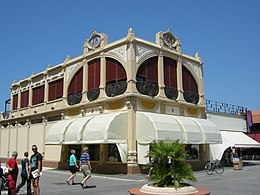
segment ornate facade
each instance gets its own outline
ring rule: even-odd
[[[140,171],[140,166],[148,162],[145,156],[151,142],[162,139],[179,139],[188,146],[187,151],[193,144],[198,152],[194,156],[196,163],[205,162],[208,158],[209,143],[221,143],[220,133],[215,126],[206,120],[205,109],[203,69],[203,62],[197,53],[194,57],[182,53],[180,41],[170,30],[156,33],[156,43],[149,42],[136,37],[133,30],[129,28],[127,36],[109,44],[107,34],[93,32],[84,45],[84,50],[82,55],[72,59],[68,55],[64,62],[53,67],[48,66],[45,71],[32,75],[28,78],[13,83],[11,87],[11,102],[9,116],[0,121],[1,127],[1,142],[0,157],[7,160],[15,149],[21,154],[25,151],[29,151],[32,144],[37,144],[44,157],[44,166],[66,167],[69,151],[72,147],[77,150],[78,156],[82,147],[88,144],[95,169],[102,172],[136,173]]]

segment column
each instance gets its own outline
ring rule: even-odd
[[[127,89],[126,93],[133,93],[137,92],[136,85],[136,59],[134,46],[135,47],[133,43],[128,43],[127,55],[127,59],[126,70],[128,74],[127,83]]]
[[[29,100],[28,107],[32,106],[32,99],[33,95],[32,97],[33,93],[32,84],[32,79],[29,79],[29,83],[30,81],[29,86]]]
[[[84,59],[82,65],[83,63],[82,67],[83,65],[83,83],[82,96],[82,100],[81,102],[83,103],[87,101],[87,93],[88,81],[87,77],[88,79],[88,65],[86,61],[86,59]]]
[[[181,102],[185,102],[183,95],[184,91],[183,90],[182,72],[182,59],[180,56],[177,63],[177,84],[178,96],[177,101]]]
[[[164,91],[165,86],[164,81],[164,61],[162,52],[160,51],[158,59],[158,81],[159,91],[159,95],[160,97],[164,97],[164,98],[166,97]]]
[[[104,56],[104,55],[103,51],[100,55],[101,56],[100,67],[100,87],[99,85],[100,90],[100,94],[99,98],[101,99],[106,97],[105,89],[106,85],[106,60]]]
[[[44,103],[46,104],[48,102],[49,92],[48,75],[47,72],[44,77],[44,89],[45,87],[44,92]]]
[[[139,167],[137,163],[137,159],[136,134],[136,114],[135,101],[136,101],[134,98],[132,99],[126,103],[127,108],[128,120],[128,145],[127,164],[127,173],[129,174],[133,174],[140,173],[140,171]]]

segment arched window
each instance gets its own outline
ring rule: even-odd
[[[137,90],[142,94],[154,97],[155,96],[157,95],[159,91],[158,84],[158,57],[153,57],[142,63],[137,72],[136,81],[137,79]]]
[[[32,91],[32,105],[34,105],[39,104],[44,102],[44,93],[45,85],[41,85],[41,86],[33,88]]]
[[[199,102],[198,87],[194,78],[193,77],[191,73],[186,67],[182,66],[182,78],[183,82],[184,98],[186,101],[191,103],[196,104]]]
[[[167,98],[171,99],[176,100],[178,96],[177,83],[177,61],[167,57],[164,57],[164,75],[165,93]]]
[[[68,98],[67,96],[68,104],[70,105],[74,105],[80,103],[82,98],[83,79],[83,68],[81,67],[75,74],[73,78],[70,83],[69,87],[68,88]]]
[[[118,61],[111,58],[106,58],[106,92],[107,96],[112,97],[122,94],[126,91],[127,85],[126,80],[127,82],[127,79],[126,72],[124,68]]]
[[[87,96],[89,100],[89,101],[93,101],[97,99],[100,93],[99,87],[100,85],[100,59],[95,59],[89,62],[88,63],[88,89]]]

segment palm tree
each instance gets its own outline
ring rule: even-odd
[[[153,166],[153,176],[148,180],[155,182],[154,185],[157,187],[174,187],[177,189],[184,186],[187,186],[187,182],[192,182],[197,181],[193,173],[191,166],[185,162],[186,155],[185,150],[185,145],[180,143],[179,140],[174,141],[160,141],[152,143],[152,147],[147,156],[156,161],[153,165],[149,164],[150,167]]]

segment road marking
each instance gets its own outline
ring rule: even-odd
[[[107,179],[115,180],[126,181],[136,182],[140,182],[147,181],[143,179],[143,180],[129,179],[122,178],[112,177],[102,176],[92,175],[93,177]]]

